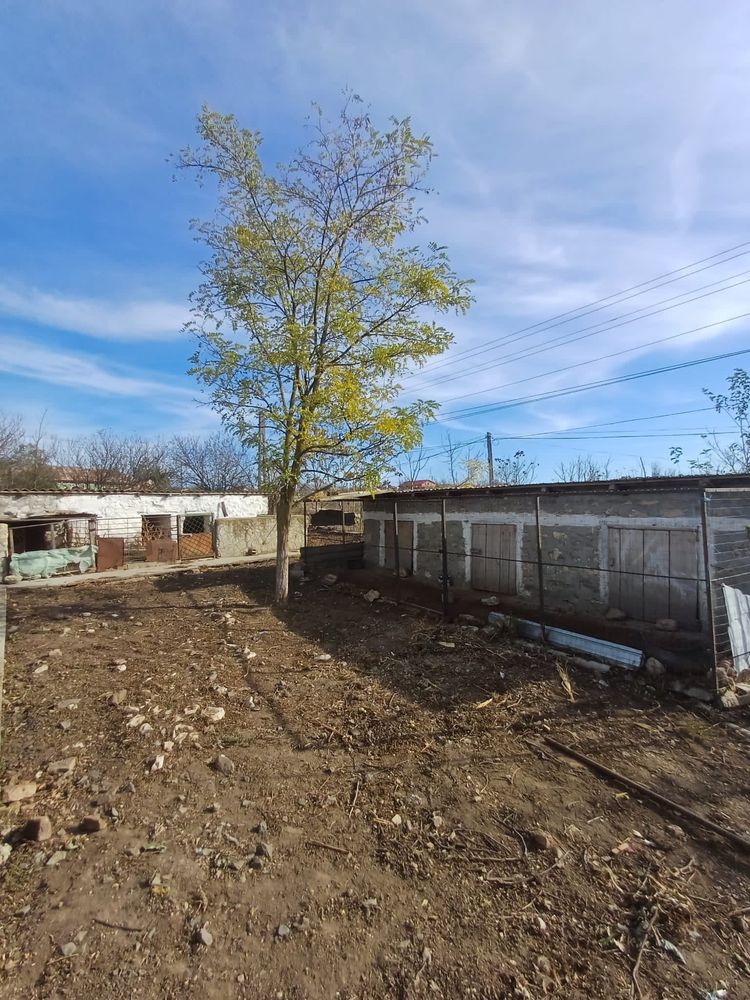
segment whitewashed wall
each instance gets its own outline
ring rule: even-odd
[[[95,515],[101,518],[137,518],[143,515],[201,513],[225,516],[220,504],[224,503],[227,517],[251,517],[268,514],[268,497],[255,494],[227,493],[185,493],[173,494],[135,493],[53,492],[41,493],[0,494],[0,516],[23,518],[49,514],[70,513]]]

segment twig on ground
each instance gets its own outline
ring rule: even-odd
[[[94,917],[92,922],[113,929],[135,933],[139,933],[145,930],[145,927],[136,927],[110,921],[102,918]]]
[[[654,906],[653,912],[645,931],[639,947],[631,975],[632,980],[631,997],[636,998],[642,998],[642,993],[638,979],[638,976],[643,955],[646,945],[654,926],[658,913],[658,906]]]
[[[306,846],[327,850],[346,856],[350,855],[352,852],[348,849],[315,840],[306,840]]]

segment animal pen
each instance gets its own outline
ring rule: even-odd
[[[363,501],[363,565],[388,577],[395,601],[413,600],[414,586],[421,583],[423,594],[438,592],[444,616],[451,617],[472,605],[492,607],[494,619],[525,630],[527,634],[555,644],[559,633],[568,628],[592,641],[614,640],[644,652],[637,662],[658,654],[675,673],[709,673],[715,690],[737,689],[742,699],[750,690],[743,687],[750,678],[750,491],[748,477],[720,477],[702,481],[691,477],[665,480],[628,480],[609,483],[437,490],[376,495]]]

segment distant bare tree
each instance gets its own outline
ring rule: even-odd
[[[89,436],[59,442],[56,454],[58,465],[57,475],[61,482],[83,489],[141,490],[168,490],[173,482],[169,444],[159,440],[151,440],[135,435],[120,436],[110,430],[101,430]]]
[[[580,455],[567,462],[562,460],[555,470],[555,475],[560,482],[572,483],[577,482],[590,482],[607,480],[610,476],[611,459],[599,460],[590,455],[584,456]]]
[[[500,458],[495,460],[495,477],[498,485],[516,486],[529,484],[533,481],[538,465],[537,461],[526,457],[524,450],[518,450],[513,455]]]
[[[55,486],[55,476],[50,464],[49,447],[46,442],[45,413],[42,417],[33,435],[27,435],[22,420],[19,416],[0,415],[0,487],[7,489],[49,489]]]
[[[255,455],[247,451],[233,437],[218,433],[208,437],[190,436],[177,436],[172,439],[169,450],[175,479],[181,488],[194,488],[207,491],[219,491],[244,490],[257,488],[258,473]]]
[[[24,433],[23,422],[20,416],[7,414],[0,410],[0,462],[7,462],[14,456],[24,440]]]
[[[395,470],[402,482],[412,482],[420,479],[422,473],[426,467],[428,462],[428,457],[425,453],[423,444],[418,449],[414,449],[408,452],[402,453],[395,468]]]

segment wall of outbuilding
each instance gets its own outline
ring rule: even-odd
[[[553,610],[601,614],[609,608],[609,532],[615,528],[689,529],[701,532],[702,490],[567,492],[539,494],[542,560],[544,564],[544,593],[546,606]],[[471,588],[472,525],[478,524],[503,524],[515,527],[515,571],[517,596],[534,608],[538,605],[538,572],[536,494],[512,491],[508,494],[446,495],[446,528],[449,574],[453,588],[463,590]],[[396,496],[399,521],[414,522],[413,577],[437,586],[442,572],[440,499]],[[392,531],[393,497],[377,497],[363,501],[364,555],[367,567],[385,567],[386,532]],[[705,596],[698,614],[705,624]]]
[[[119,519],[139,518],[144,515],[201,513],[232,517],[251,517],[268,514],[268,497],[250,493],[113,493],[87,492],[78,493],[66,492],[0,493],[0,516],[16,519],[34,517],[47,514],[76,513],[95,515],[100,518]]]

